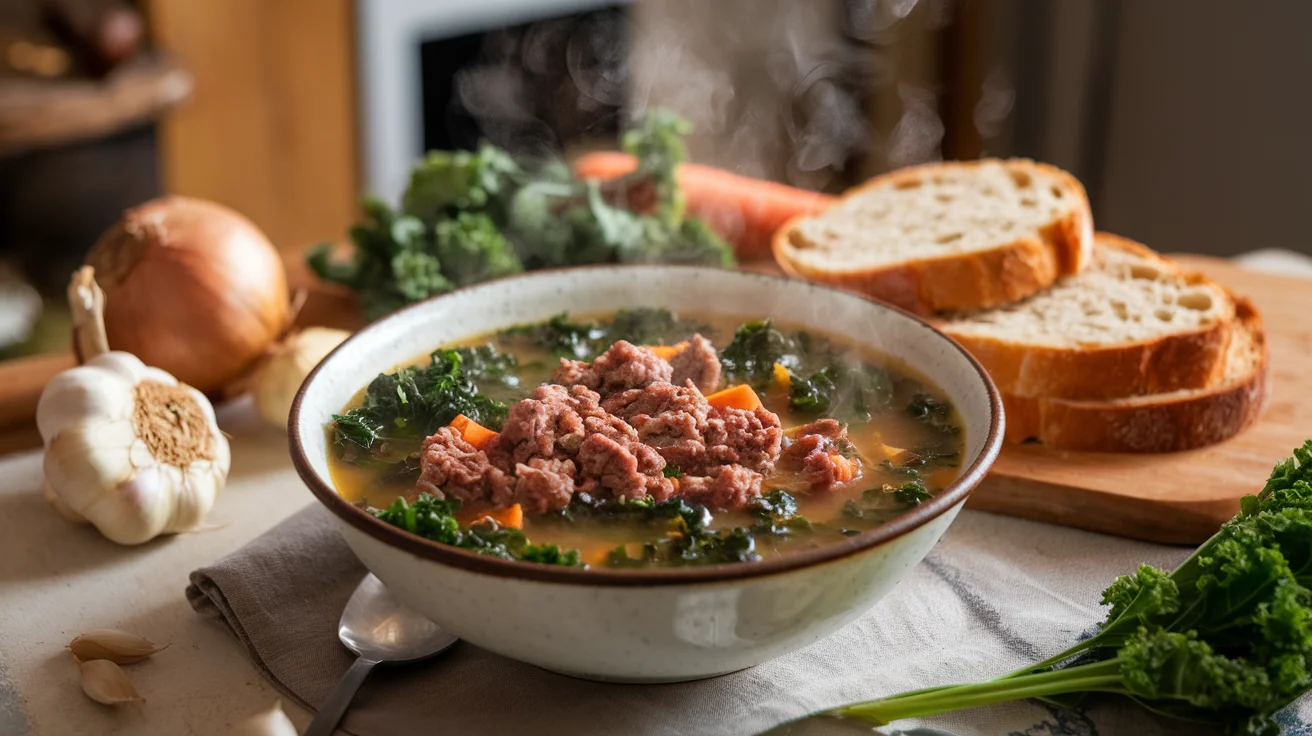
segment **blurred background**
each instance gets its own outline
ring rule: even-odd
[[[313,243],[343,238],[364,191],[395,200],[414,160],[429,148],[470,148],[485,139],[516,153],[559,155],[612,146],[624,120],[649,106],[669,107],[692,120],[691,159],[807,188],[837,191],[891,168],[933,160],[1018,155],[1047,161],[1074,172],[1087,186],[1098,226],[1142,241],[1161,251],[1230,255],[1269,247],[1312,252],[1300,214],[1312,194],[1312,146],[1305,131],[1312,114],[1312,3],[1296,0],[716,0],[141,0],[3,0],[0,4],[0,359],[67,346],[61,293],[71,270],[123,209],[168,192],[215,199],[251,217],[284,252],[294,282],[309,282],[302,255]]]

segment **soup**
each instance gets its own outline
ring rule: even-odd
[[[899,362],[823,335],[768,321],[740,324],[716,316],[677,315],[662,309],[636,309],[584,320],[565,315],[437,349],[413,364],[375,378],[330,424],[330,470],[339,493],[390,523],[432,540],[491,555],[537,563],[627,568],[751,562],[835,542],[871,529],[932,498],[957,477],[963,449],[961,422],[941,392]]]

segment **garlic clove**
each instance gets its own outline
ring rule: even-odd
[[[195,529],[202,524],[217,495],[221,482],[214,472],[208,461],[195,461],[183,473],[179,473],[176,479],[174,513],[165,526],[164,532],[179,532]]]
[[[106,659],[97,659],[80,662],[82,689],[87,696],[100,703],[112,706],[132,702],[144,702],[118,664]]]
[[[88,417],[125,418],[131,415],[132,403],[130,395],[121,388],[124,384],[121,377],[101,368],[82,366],[60,373],[49,381],[38,403],[36,418],[39,432],[43,438],[52,438],[68,427],[83,422]]]
[[[168,645],[159,646],[142,637],[116,629],[102,629],[83,633],[73,639],[67,647],[78,661],[107,660],[120,665],[139,662],[168,647]]]
[[[126,448],[131,440],[131,426],[126,422],[111,422],[119,427],[93,429],[88,425],[71,426],[48,442],[43,464],[46,481],[68,508],[84,516],[91,503],[103,495],[105,485],[116,485],[131,477],[133,471]]]
[[[90,524],[89,520],[68,506],[54,491],[48,482],[43,484],[43,494],[45,498],[63,518],[73,523],[80,524]]]
[[[134,384],[146,377],[148,368],[139,358],[129,352],[123,351],[111,351],[91,358],[84,363],[85,366],[90,366],[107,371],[117,376],[124,381]]]
[[[290,408],[296,394],[311,370],[351,334],[342,330],[318,327],[311,327],[292,334],[271,349],[270,354],[256,377],[252,390],[257,410],[263,420],[272,426],[286,429]]]
[[[228,736],[298,736],[294,725],[282,709],[280,701],[275,701],[270,708],[246,719],[233,727]]]

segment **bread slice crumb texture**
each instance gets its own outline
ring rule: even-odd
[[[1028,345],[1063,348],[1097,347],[1148,341],[1172,335],[1207,329],[1231,318],[1234,305],[1219,285],[1200,277],[1182,273],[1174,264],[1130,241],[1098,233],[1091,264],[1081,273],[1063,278],[1047,290],[1016,303],[987,310],[954,315],[945,320],[942,327],[952,335],[1013,339]]]
[[[1075,451],[1151,453],[1185,451],[1221,442],[1245,430],[1257,421],[1269,400],[1269,354],[1260,315],[1248,300],[1237,299],[1233,333],[1225,354],[1225,365],[1215,384],[1201,389],[1174,391],[1107,401],[1074,401],[1004,395],[1007,440],[1014,442],[1035,439],[1054,449]]]
[[[1069,181],[1029,162],[987,160],[976,163],[929,166],[895,174],[887,182],[860,188],[821,215],[797,222],[790,237],[791,257],[801,266],[839,271],[855,271],[916,259],[933,259],[995,248],[1018,239],[1039,238],[1041,230],[1068,214],[1073,208],[1086,207],[1083,191],[1072,191]]]

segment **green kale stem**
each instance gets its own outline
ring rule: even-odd
[[[847,706],[831,711],[831,715],[865,720],[877,725],[885,725],[895,720],[929,716],[946,712],[1028,698],[1038,698],[1092,691],[1127,694],[1121,675],[1121,663],[1117,658],[1100,662],[1033,674],[1014,676],[973,684],[933,688]]]

